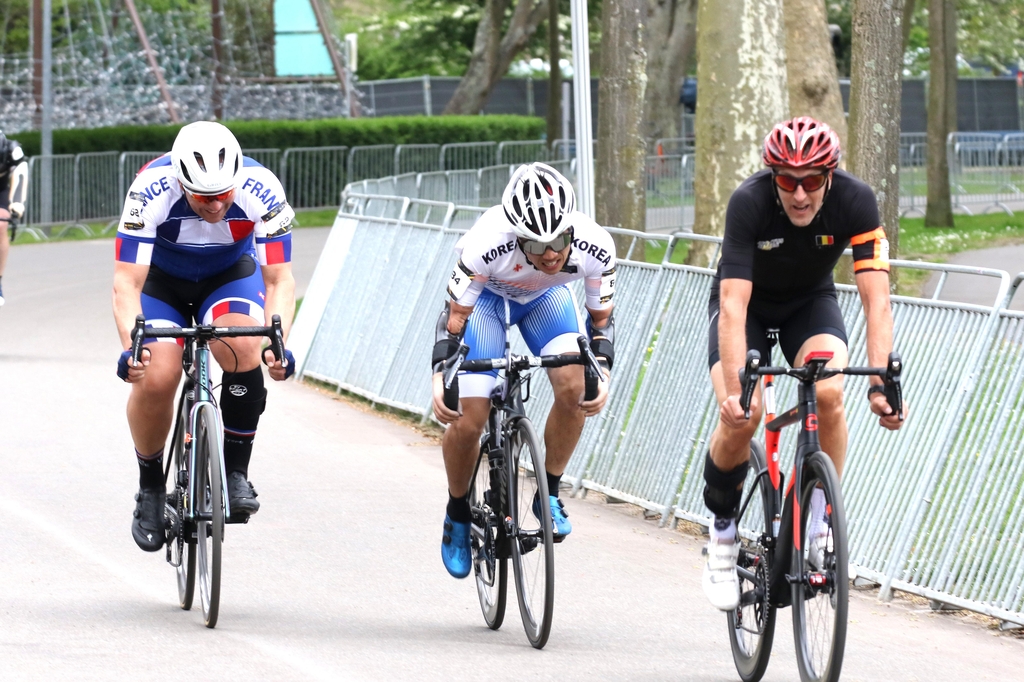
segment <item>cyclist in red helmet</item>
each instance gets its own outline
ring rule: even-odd
[[[845,249],[852,245],[855,277],[867,323],[867,358],[871,366],[884,366],[892,349],[892,318],[890,305],[888,244],[871,187],[838,167],[841,153],[838,135],[827,125],[806,116],[778,123],[764,140],[763,157],[766,168],[745,179],[729,200],[721,259],[711,292],[709,306],[709,370],[720,409],[720,420],[712,436],[705,464],[705,505],[713,512],[703,585],[709,600],[721,610],[733,610],[738,604],[736,516],[749,463],[749,444],[761,419],[760,395],[755,393],[749,421],[740,406],[739,374],[748,349],[758,349],[766,362],[770,355],[769,330],[778,330],[778,342],[787,361],[796,368],[812,351],[832,351],[831,367],[848,365],[847,335],[831,272]],[[842,375],[817,383],[819,433],[822,446],[842,474],[847,442]],[[893,414],[881,390],[881,379],[872,376],[867,398],[882,427],[899,429],[903,422]],[[824,497],[812,512],[824,516]]]

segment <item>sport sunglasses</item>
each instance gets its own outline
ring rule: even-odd
[[[798,187],[802,186],[806,192],[810,193],[821,189],[826,183],[828,176],[828,172],[811,175],[800,178],[778,173],[773,173],[774,182],[778,188],[788,193],[795,192]]]
[[[198,203],[206,205],[216,202],[226,202],[234,195],[235,189],[233,188],[217,194],[209,195],[197,194],[190,192],[187,193]]]
[[[563,250],[571,244],[573,237],[572,230],[568,230],[548,242],[544,242],[520,239],[519,242],[525,253],[542,256],[549,248],[557,252]]]

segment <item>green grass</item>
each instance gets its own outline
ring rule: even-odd
[[[954,216],[955,227],[925,227],[923,218],[901,218],[900,245],[900,257],[905,259],[942,260],[947,256],[964,251],[1024,242],[1024,211],[1011,216],[1001,212],[973,216],[959,215]]]

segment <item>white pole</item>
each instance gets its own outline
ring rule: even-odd
[[[52,9],[51,0],[42,0],[42,64],[42,105],[41,128],[41,147],[42,163],[40,183],[41,212],[39,221],[45,224],[52,222],[53,218],[52,209],[53,205],[52,184],[52,157],[53,152],[52,131],[53,92],[52,81]]]
[[[576,142],[577,209],[591,217],[595,218],[594,203],[594,175],[593,152],[592,109],[591,104],[587,0],[571,0],[572,47],[574,70],[573,80]]]

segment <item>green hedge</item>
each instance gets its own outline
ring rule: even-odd
[[[382,144],[443,143],[540,139],[547,126],[542,118],[505,115],[480,116],[419,116],[352,119],[326,119],[306,121],[229,121],[225,123],[235,134],[244,149],[333,146],[338,145],[353,146]],[[151,125],[147,126],[118,126],[105,128],[54,130],[53,145],[55,154],[69,154],[100,151],[146,151],[169,150],[180,125]],[[11,134],[23,147],[28,155],[38,155],[40,151],[39,132]]]

